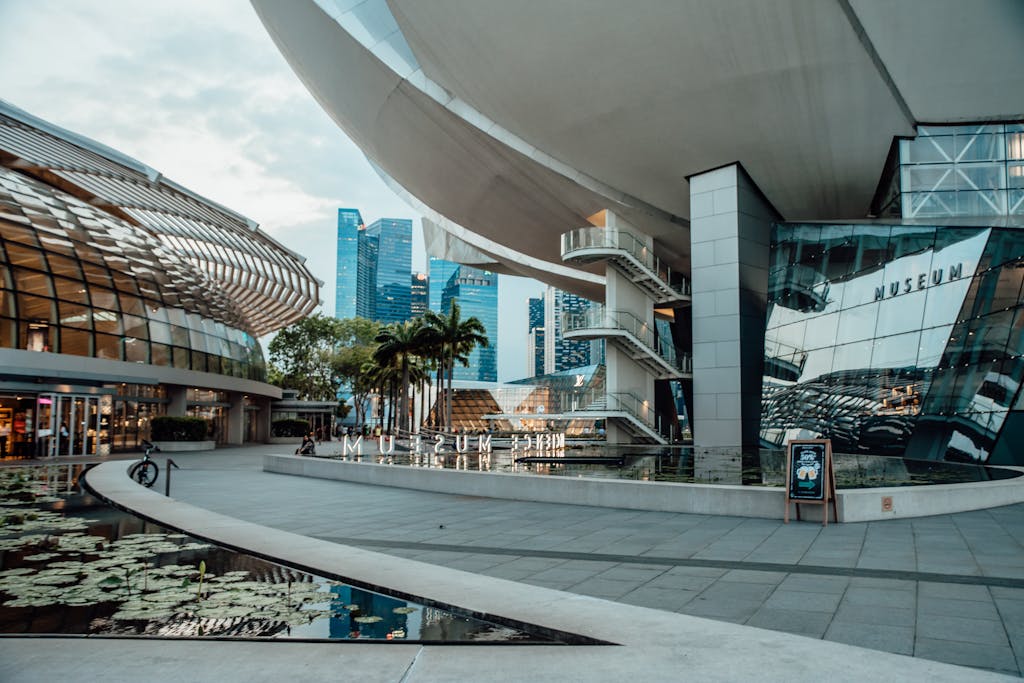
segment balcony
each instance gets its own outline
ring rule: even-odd
[[[561,320],[563,335],[565,339],[605,339],[619,347],[631,358],[653,374],[656,379],[677,379],[692,378],[692,358],[656,335],[652,326],[630,313],[622,311],[609,311],[603,306],[595,306],[583,313],[564,313]]]
[[[690,283],[679,271],[674,271],[659,260],[648,245],[627,231],[612,231],[599,227],[584,227],[561,235],[561,260],[580,263],[608,260],[610,264],[648,294],[656,304],[662,305],[689,302],[691,298]]]

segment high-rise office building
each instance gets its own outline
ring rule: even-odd
[[[544,365],[543,374],[549,374],[592,364],[592,343],[588,340],[573,340],[565,339],[563,333],[563,315],[585,313],[593,306],[593,302],[577,295],[549,286],[544,294]]]
[[[358,247],[360,228],[364,225],[359,209],[340,208],[338,212],[337,229],[337,253],[335,317],[340,319],[351,318],[357,315],[357,293]]]
[[[544,340],[545,336],[544,319],[544,297],[537,297],[528,299],[528,323],[527,366],[531,376],[544,375]]]
[[[441,304],[444,310],[449,310],[453,299],[459,304],[462,321],[475,316],[485,328],[489,343],[487,347],[476,346],[470,354],[468,368],[457,364],[452,375],[455,380],[497,381],[497,360],[498,320],[497,304],[498,292],[498,278],[497,274],[468,266],[460,266],[449,280],[443,292]]]
[[[413,250],[413,221],[407,218],[381,218],[365,228],[360,225],[357,231],[356,250],[347,252],[348,267],[354,267],[354,287],[355,291],[354,314],[382,323],[400,323],[408,320],[412,315],[412,302]],[[338,268],[340,274],[342,265],[341,225],[339,221],[338,256]],[[339,274],[339,302],[341,299],[341,275]]]
[[[427,273],[413,273],[411,277],[410,304],[410,316],[414,318],[423,315],[428,309],[428,297],[429,279]]]
[[[437,313],[445,313],[448,311],[442,309],[442,299],[444,290],[450,278],[459,269],[460,264],[431,256],[429,260],[428,267],[429,283],[428,296],[428,308]]]
[[[381,218],[368,226],[364,232],[365,238],[376,242],[376,266],[373,280],[374,292],[374,309],[372,319],[382,323],[403,322],[410,318],[411,303],[410,278],[412,271],[412,221],[407,219]]]
[[[376,320],[377,316],[376,311],[377,296],[376,292],[377,272],[377,260],[379,248],[379,236],[368,234],[365,228],[359,231],[357,262],[357,293],[356,308],[358,316],[371,320]]]

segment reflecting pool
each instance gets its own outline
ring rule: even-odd
[[[321,639],[421,642],[554,643],[541,635],[458,614],[455,610],[420,604],[359,588],[232,551],[172,531],[116,509],[79,489],[82,464],[0,468],[0,634],[64,634]]]
[[[498,448],[487,454],[474,451],[414,454],[397,448],[385,457],[377,454],[347,455],[348,460],[418,467],[577,477],[684,483],[740,483],[759,486],[783,486],[785,471],[784,451],[780,449],[763,449],[742,459],[721,457],[721,470],[716,470],[715,458],[696,469],[693,447],[635,445],[631,446],[588,446],[549,451],[515,451]],[[997,467],[886,456],[835,453],[834,460],[837,488],[896,487],[975,482],[1012,478],[1022,475],[1019,471]],[[315,456],[339,459],[343,456]]]

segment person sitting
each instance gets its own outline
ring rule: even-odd
[[[311,435],[305,435],[304,433],[301,446],[296,450],[296,454],[301,455],[315,455],[315,442]]]

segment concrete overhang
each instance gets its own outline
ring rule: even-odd
[[[557,172],[530,156],[531,150],[518,149],[472,124],[389,68],[310,0],[284,5],[263,0],[253,0],[254,7],[284,56],[321,105],[367,156],[399,185],[447,219],[516,252],[562,267],[559,235],[587,224],[587,217],[610,207],[647,234],[666,237],[666,256],[680,264],[688,258],[688,226],[684,220],[619,193],[603,194],[562,173]],[[599,265],[573,269],[593,275],[604,273]],[[508,257],[495,255],[514,270],[523,266]],[[580,286],[588,289],[585,277]]]

